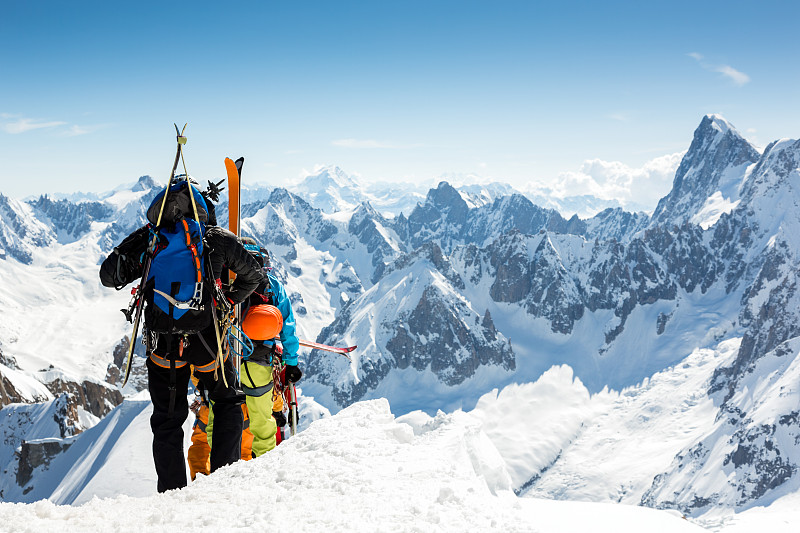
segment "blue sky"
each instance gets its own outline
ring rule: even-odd
[[[744,135],[763,145],[776,138],[797,137],[800,118],[796,25],[800,11],[797,2],[443,2],[231,2],[227,8],[220,2],[31,2],[4,0],[0,4],[0,193],[17,198],[47,192],[104,191],[148,173],[164,182],[174,155],[174,123],[188,123],[186,157],[189,172],[204,181],[224,176],[223,157],[245,155],[244,180],[282,184],[319,164],[335,164],[368,180],[429,180],[447,172],[472,173],[522,186],[532,182],[555,183],[563,173],[579,171],[586,160],[618,161],[635,170],[654,158],[686,149],[704,113],[720,113]]]

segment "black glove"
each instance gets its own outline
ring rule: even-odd
[[[295,383],[299,381],[302,377],[302,373],[298,366],[294,365],[285,365],[285,376],[287,381]]]
[[[285,414],[281,411],[273,411],[272,415],[275,420],[278,427],[283,427],[285,426],[287,422]]]
[[[124,254],[120,254],[116,249],[104,261],[101,266],[100,273],[101,284],[107,287],[113,287],[119,290],[138,277],[142,270],[137,269],[138,261]]]

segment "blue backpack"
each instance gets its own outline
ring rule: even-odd
[[[145,285],[144,295],[147,306],[145,310],[145,322],[149,330],[160,333],[189,334],[198,332],[211,324],[213,308],[208,287],[204,282],[206,278],[206,259],[204,255],[204,239],[208,217],[208,207],[201,193],[185,179],[171,185],[162,212],[162,206],[165,190],[155,197],[147,211],[151,231],[157,235],[157,244]],[[199,220],[195,220],[195,214],[189,194],[193,194]],[[156,226],[161,211],[161,224]]]

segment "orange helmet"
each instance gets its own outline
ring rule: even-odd
[[[271,305],[260,304],[250,308],[244,318],[242,324],[242,330],[250,339],[257,340],[267,340],[276,337],[280,332],[283,326],[283,318],[278,308]]]

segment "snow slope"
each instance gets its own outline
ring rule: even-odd
[[[14,356],[23,371],[34,372],[47,368],[52,364],[66,371],[77,380],[89,377],[104,381],[108,365],[111,361],[111,349],[131,328],[119,310],[127,305],[130,295],[128,291],[115,291],[101,287],[98,274],[100,258],[105,256],[96,244],[98,228],[93,231],[94,237],[67,244],[54,244],[50,247],[33,249],[31,265],[23,265],[15,261],[3,261],[0,279],[0,306],[3,310],[3,318],[0,322],[0,343],[5,353]]]
[[[358,403],[329,418],[319,420],[303,432],[257,460],[236,463],[181,490],[138,498],[127,496],[92,500],[79,507],[59,506],[48,500],[27,504],[0,504],[0,531],[31,532],[66,530],[78,532],[115,531],[198,531],[265,530],[274,528],[278,514],[290,513],[293,531],[457,531],[480,530],[514,532],[690,532],[703,530],[670,512],[620,505],[520,499],[510,489],[510,480],[498,451],[481,429],[477,420],[464,413],[454,414],[452,421],[415,434],[413,427],[394,418],[385,399]]]
[[[202,498],[216,503],[240,486],[252,486],[256,496],[298,501],[299,509],[315,509],[313,517],[301,519],[300,531],[352,530],[353,507],[365,512],[364,530],[421,530],[462,531],[471,522],[492,531],[682,531],[672,515],[637,507],[656,475],[668,468],[670,459],[696,440],[713,423],[716,412],[713,399],[701,393],[716,367],[735,355],[739,340],[725,341],[712,350],[697,350],[678,365],[662,371],[640,385],[618,392],[605,390],[592,395],[567,366],[553,367],[533,383],[509,386],[482,396],[473,411],[440,412],[432,417],[418,410],[395,419],[385,398],[357,403],[332,416],[312,399],[301,395],[301,432],[262,458],[232,467],[196,482],[164,504],[155,494],[155,478],[150,455],[149,404],[128,399],[93,428],[74,438],[74,445],[51,463],[47,474],[33,478],[51,486],[36,486],[28,495],[8,494],[24,502],[48,498],[51,502],[82,504],[93,517],[114,514],[107,507],[116,505],[148,517],[148,529],[165,530],[175,524],[160,508]],[[734,514],[731,506],[721,506],[694,520],[719,532],[731,525],[741,528],[766,511],[757,505],[745,514]],[[44,528],[51,521],[86,520],[89,525],[94,518],[70,518],[80,510],[68,512],[40,501],[32,506],[46,521],[32,523]],[[758,502],[776,507],[768,519],[777,524],[793,511],[779,500]],[[222,516],[211,518],[208,527],[232,528],[259,525],[260,521],[224,525]],[[125,526],[112,520],[110,526],[126,532]],[[3,503],[0,516],[15,509]],[[225,515],[240,516],[235,508]]]

